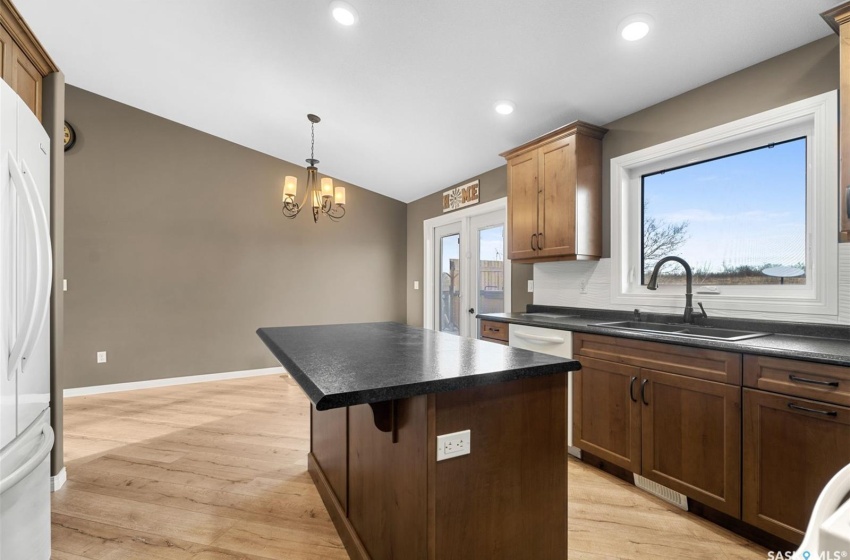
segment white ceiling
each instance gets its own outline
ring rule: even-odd
[[[360,24],[346,29],[329,17],[329,0],[16,0],[17,7],[65,74],[68,83],[271,155],[300,164],[309,156],[309,111],[323,117],[315,132],[320,171],[407,203],[504,163],[497,154],[577,118],[601,125],[725,75],[832,33],[818,15],[838,0],[349,0],[359,12]],[[653,16],[655,27],[645,40],[629,44],[616,34],[620,21],[637,12]],[[495,114],[492,103],[501,98],[513,99],[518,109],[508,117]]]

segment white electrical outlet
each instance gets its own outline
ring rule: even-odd
[[[100,351],[98,352],[97,353],[97,363],[106,363],[107,361],[107,352],[105,351]]]
[[[532,280],[528,280],[528,287],[527,289],[528,293],[533,293],[534,291],[534,281]]]
[[[471,430],[467,430],[458,432],[437,436],[437,455],[436,460],[439,461],[451,458],[469,454],[471,449]]]
[[[413,289],[415,290],[419,290],[419,281],[414,281],[413,285]]]
[[[587,294],[587,281],[585,280],[581,280],[579,286],[579,290],[580,294]]]
[[[67,279],[63,279],[63,291],[67,291],[68,290],[68,286]]]

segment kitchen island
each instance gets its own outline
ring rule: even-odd
[[[311,400],[311,450],[308,457],[308,469],[350,556],[357,559],[565,559],[567,555],[567,511],[566,416],[567,372],[581,368],[579,362],[477,340],[393,323],[264,328],[256,332]],[[439,461],[438,436],[469,430],[455,455]]]

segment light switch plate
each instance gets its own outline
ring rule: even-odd
[[[98,352],[97,353],[97,363],[106,363],[107,361],[107,355],[106,351],[100,351]]]
[[[528,293],[533,293],[534,291],[534,281],[532,280],[528,280],[528,287],[527,289]]]
[[[413,286],[414,290],[419,290],[419,281],[414,281]]]
[[[463,431],[437,436],[437,455],[436,460],[440,461],[456,457],[470,454],[471,448],[471,430],[465,430]]]

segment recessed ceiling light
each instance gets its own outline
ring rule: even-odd
[[[512,113],[515,109],[515,105],[512,101],[506,100],[497,101],[494,105],[494,108],[496,112],[502,115],[508,115]]]
[[[338,23],[345,26],[351,26],[357,23],[359,19],[358,14],[354,7],[347,3],[341,0],[334,0],[330,5],[331,14]]]
[[[650,30],[653,21],[651,17],[645,14],[637,14],[627,18],[620,23],[618,30],[623,39],[630,41],[637,41],[646,37]]]

